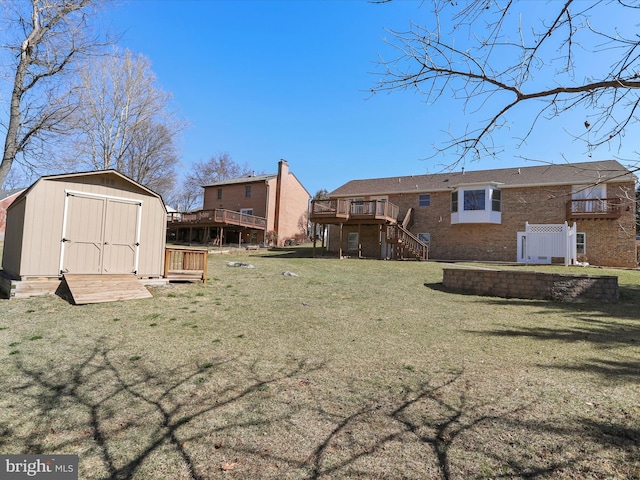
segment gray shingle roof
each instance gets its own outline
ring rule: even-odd
[[[345,197],[404,193],[420,191],[425,192],[448,190],[467,184],[485,184],[493,182],[501,184],[501,188],[550,185],[569,185],[592,184],[606,182],[636,182],[636,176],[615,160],[543,165],[539,166],[458,172],[358,180],[352,180],[330,193],[330,197]]]
[[[19,193],[23,191],[27,187],[22,187],[24,188],[19,188],[15,189],[0,191],[0,201],[5,199],[17,193]]]
[[[252,183],[264,181],[272,179],[277,177],[277,174],[263,174],[261,175],[254,175],[230,179],[212,183],[202,186],[203,188],[206,187],[218,186],[238,184],[247,183]]]

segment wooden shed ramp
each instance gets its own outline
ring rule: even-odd
[[[81,304],[98,303],[146,298],[152,298],[151,294],[140,282],[134,275],[128,274],[119,275],[75,274],[64,274],[63,278],[68,288],[74,304]]]

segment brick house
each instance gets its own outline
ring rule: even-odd
[[[7,209],[13,202],[25,189],[15,189],[13,190],[0,192],[0,241],[4,240],[6,225],[6,213]]]
[[[528,224],[551,226],[564,225],[576,227],[572,240],[578,261],[594,265],[636,268],[635,184],[638,178],[616,160],[477,171],[468,171],[350,181],[329,194],[329,200],[312,202],[311,222],[329,226],[327,251],[344,255],[378,258],[409,257],[427,258],[441,260],[470,260],[539,263],[557,262],[557,258],[531,258],[525,256]]]
[[[256,245],[264,243],[283,245],[288,241],[307,233],[308,212],[311,195],[293,173],[289,171],[288,161],[280,160],[277,174],[255,175],[231,179],[204,186],[204,197],[202,210],[190,213],[171,213],[168,218],[169,239],[181,242],[211,244],[237,244]]]

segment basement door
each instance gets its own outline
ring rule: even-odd
[[[139,240],[142,205],[141,201],[88,193],[67,191],[66,193],[61,246],[60,273],[87,274],[136,274],[138,268]]]

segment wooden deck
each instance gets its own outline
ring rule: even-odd
[[[618,198],[604,198],[600,199],[573,199],[568,201],[566,205],[566,216],[567,220],[587,219],[615,219],[621,217],[622,213],[622,199]]]
[[[330,200],[313,200],[311,206],[310,221],[322,224],[354,224],[395,223],[398,221],[399,207],[385,200],[369,200],[365,201],[341,199],[332,199]]]
[[[67,284],[60,277],[39,277],[20,279],[15,279],[10,277],[4,272],[0,270],[0,297],[11,299],[19,299],[40,296],[57,295],[70,300]],[[140,286],[166,286],[169,282],[168,278],[154,277],[152,278],[134,278]]]
[[[59,278],[36,278],[28,280],[17,280],[10,277],[3,271],[0,271],[0,291],[3,297],[11,299],[27,298],[37,296],[43,296],[55,294],[59,287],[61,282]]]
[[[168,227],[209,226],[236,226],[259,230],[266,230],[266,220],[265,218],[225,209],[215,209],[213,210],[201,210],[196,212],[186,213],[170,213],[167,217],[167,223]]]
[[[63,281],[67,285],[73,302],[77,305],[95,303],[99,303],[137,299],[148,298],[152,297],[151,293],[145,288],[135,276],[128,274],[114,275],[64,274]]]

